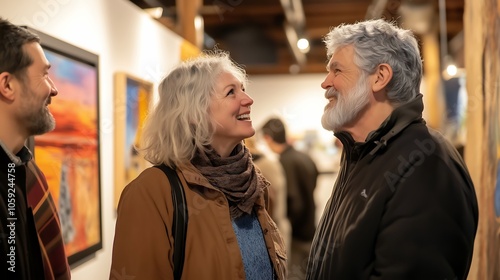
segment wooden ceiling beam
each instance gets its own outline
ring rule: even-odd
[[[204,27],[197,27],[195,24],[196,17],[198,16],[198,11],[201,6],[201,0],[176,0],[177,14],[177,25],[178,33],[185,39],[191,43],[198,48],[202,48],[202,38],[200,35],[200,31],[202,35],[204,31],[199,29]]]
[[[357,21],[363,20],[363,17],[359,13],[358,15],[354,14],[342,14],[340,15],[333,16],[329,15],[320,15],[308,18],[306,23],[308,28],[322,27],[329,26],[334,26],[338,25],[342,23],[354,23]]]
[[[308,27],[305,32],[307,36],[310,41],[313,40],[321,39],[329,32],[331,28],[337,26],[334,24],[330,25],[332,26],[324,27]]]
[[[237,7],[226,6],[214,5],[205,5],[200,8],[200,14],[207,16],[214,16],[220,19],[227,17],[234,16],[247,16],[254,17],[259,16],[264,16],[283,15],[284,13],[282,7],[279,5],[265,5],[259,6]]]
[[[277,22],[280,23],[283,19],[283,15],[277,15],[274,17],[269,17],[271,16],[266,17],[262,16],[263,17],[249,16],[239,16],[235,15],[227,16],[222,20],[217,16],[209,15],[203,15],[205,26],[215,26],[219,27],[220,26],[230,27],[232,25],[245,25],[249,23],[260,23],[270,25],[278,25]]]
[[[336,2],[334,1],[322,3],[309,3],[306,1],[304,1],[304,11],[307,16],[328,15],[332,17],[341,14],[363,14],[363,19],[369,4],[363,1],[355,5],[350,2]]]
[[[459,21],[448,21],[447,24],[447,31],[449,39],[450,39],[463,30],[463,21],[461,20]],[[450,34],[454,36],[450,37]]]

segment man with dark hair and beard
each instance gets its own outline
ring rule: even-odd
[[[43,134],[54,129],[55,121],[48,108],[52,97],[57,95],[57,89],[47,74],[50,66],[41,47],[39,37],[26,29],[15,25],[0,17],[0,224],[1,228],[0,245],[0,279],[67,279],[71,278],[63,243],[59,218],[44,176],[33,160],[33,156],[25,145],[26,140],[31,136]]]
[[[343,145],[341,168],[331,197],[325,209],[313,241],[307,269],[307,279],[466,279],[470,268],[478,219],[478,207],[474,187],[466,166],[458,152],[440,133],[428,127],[422,118],[423,104],[419,91],[422,74],[422,62],[417,41],[412,33],[380,19],[339,26],[331,30],[325,38],[329,61],[327,66],[328,74],[321,86],[326,90],[325,98],[329,100],[322,118],[322,127],[333,132]]]

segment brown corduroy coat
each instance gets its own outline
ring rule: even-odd
[[[173,208],[170,183],[165,175],[160,169],[152,167],[144,171],[124,189],[119,202],[113,248],[110,279],[128,279],[133,276],[135,280],[150,280],[173,279],[173,238],[171,231],[173,216]],[[189,217],[186,239],[185,258],[182,279],[207,279],[228,280],[245,279],[244,267],[238,243],[229,214],[229,206],[224,194],[209,183],[192,164],[176,169],[185,191]],[[267,249],[274,268],[276,279],[286,279],[286,255],[284,244],[275,224],[267,213],[265,206],[265,193],[258,198],[254,208],[261,226]]]

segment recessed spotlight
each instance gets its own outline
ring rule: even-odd
[[[301,52],[306,53],[310,50],[310,47],[308,39],[302,38],[297,41],[297,46]]]

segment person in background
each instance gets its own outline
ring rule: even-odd
[[[207,52],[194,59],[184,62],[171,71],[161,82],[158,89],[159,101],[148,116],[145,125],[140,148],[146,159],[154,165],[164,164],[176,170],[185,194],[189,217],[187,228],[184,265],[182,279],[214,279],[223,280],[246,279],[286,279],[286,258],[283,241],[275,224],[267,212],[265,199],[269,183],[255,167],[248,150],[243,144],[244,139],[255,134],[250,114],[253,100],[245,91],[246,73],[232,61],[227,53],[219,50]],[[173,242],[172,229],[173,207],[170,182],[161,170],[153,166],[147,169],[124,188],[119,201],[110,275],[110,279],[116,279],[118,275],[139,279],[173,279]]]
[[[255,136],[245,139],[245,145],[249,150],[252,156],[252,159],[254,163],[260,170],[264,177],[270,182],[269,193],[269,212],[272,218],[275,222],[284,240],[287,252],[290,252],[291,240],[291,227],[290,222],[287,216],[287,206],[286,202],[287,198],[286,185],[286,177],[282,166],[279,161],[273,159],[262,151],[257,145]]]
[[[47,106],[58,92],[48,73],[50,66],[41,47],[39,37],[26,29],[15,25],[0,17],[0,165],[0,223],[1,227],[0,248],[0,266],[2,279],[43,279],[50,280],[71,278],[63,243],[59,218],[44,175],[33,160],[33,156],[25,144],[30,136],[38,135],[54,130],[55,121]]]
[[[316,208],[314,198],[314,193],[319,173],[316,164],[308,154],[297,150],[287,142],[287,138],[285,125],[280,118],[271,118],[262,126],[261,130],[264,140],[271,150],[279,155],[279,160],[282,165],[286,175],[287,191],[287,215],[291,223],[292,233],[292,238],[289,265],[289,279],[304,279],[311,244],[316,227],[315,216]]]
[[[474,241],[478,223],[478,207],[474,187],[465,164],[457,151],[440,133],[428,127],[422,117],[423,105],[422,96],[419,92],[422,75],[422,62],[417,41],[412,33],[381,19],[341,25],[331,30],[325,38],[328,57],[328,73],[322,85],[328,103],[325,107],[321,122],[324,128],[333,132],[343,145],[341,169],[334,191],[326,208],[315,235],[307,268],[307,279],[466,279],[472,260]]]

